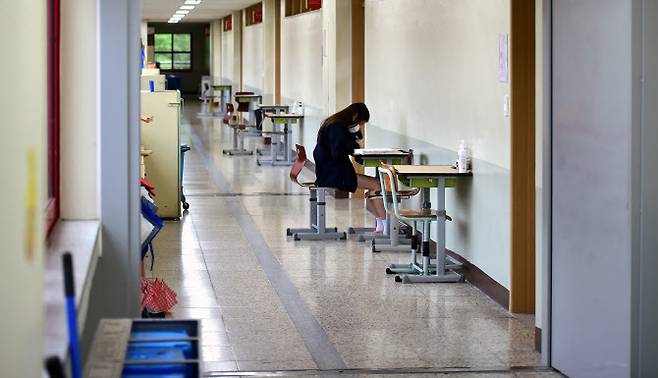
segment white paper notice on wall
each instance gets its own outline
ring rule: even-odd
[[[499,81],[503,83],[509,82],[509,75],[508,52],[508,45],[509,37],[507,33],[500,33],[499,36]]]

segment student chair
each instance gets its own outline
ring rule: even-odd
[[[401,277],[396,275],[395,282],[403,282],[407,274],[412,274],[429,275],[435,273],[436,269],[436,265],[430,264],[430,227],[432,222],[437,221],[437,212],[431,209],[423,209],[419,210],[411,209],[401,209],[400,202],[401,197],[398,182],[397,172],[394,167],[383,163],[378,169],[384,205],[386,212],[395,216],[395,217],[412,225],[411,260],[409,264],[393,264],[386,268],[386,274],[405,274]],[[417,258],[419,248],[418,233],[418,224],[422,229],[422,245],[421,264],[418,263]],[[450,221],[453,219],[446,215],[446,219]]]
[[[309,188],[310,194],[309,205],[310,203],[309,224],[309,228],[287,228],[287,236],[293,236],[293,240],[346,240],[347,236],[345,232],[338,232],[337,228],[326,228],[326,205],[325,200],[326,192],[332,188],[319,187],[315,185],[316,176],[314,167],[311,161],[307,159],[304,146],[296,144],[297,160],[293,165],[289,174],[290,179],[295,183],[305,188]]]
[[[202,101],[200,115],[205,116],[210,115],[209,108],[209,101],[213,101],[212,94],[213,96],[211,85],[211,80],[209,76],[203,76],[200,83],[198,100]]]
[[[233,135],[233,149],[224,149],[223,153],[231,156],[248,155],[252,155],[253,151],[248,150],[244,148],[244,134],[246,130],[246,126],[243,124],[238,122],[237,118],[235,114],[233,104],[229,103],[227,105],[227,111],[224,115],[223,119],[223,123],[227,125],[232,129]]]

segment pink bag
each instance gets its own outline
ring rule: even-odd
[[[141,304],[142,308],[147,308],[152,312],[169,312],[177,303],[176,293],[170,288],[167,285],[163,280],[159,279],[152,281],[142,277],[141,300]]]

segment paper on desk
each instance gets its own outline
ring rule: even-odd
[[[380,153],[405,153],[402,149],[396,148],[387,148],[373,149],[367,148],[369,149],[356,149],[355,152],[356,154],[369,153],[373,154]]]

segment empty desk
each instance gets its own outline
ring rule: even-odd
[[[435,206],[437,215],[436,228],[436,268],[434,274],[426,275],[416,275],[406,274],[401,277],[401,281],[407,283],[460,282],[463,278],[461,275],[449,269],[446,265],[446,233],[445,226],[446,222],[445,195],[447,186],[454,186],[455,178],[462,177],[472,176],[471,172],[465,173],[459,173],[457,169],[450,166],[429,166],[407,165],[393,165],[401,182],[408,186],[422,189],[423,209],[431,209],[430,194],[430,188],[437,188]]]
[[[291,151],[292,139],[291,137],[292,133],[291,126],[294,124],[299,124],[304,117],[303,115],[290,114],[286,113],[265,113],[264,116],[270,118],[273,124],[271,154],[269,159],[257,159],[257,164],[286,165],[292,165],[293,161],[292,150]],[[279,137],[280,135],[283,139],[283,152],[274,141],[274,137]],[[283,159],[278,159],[280,155]]]

